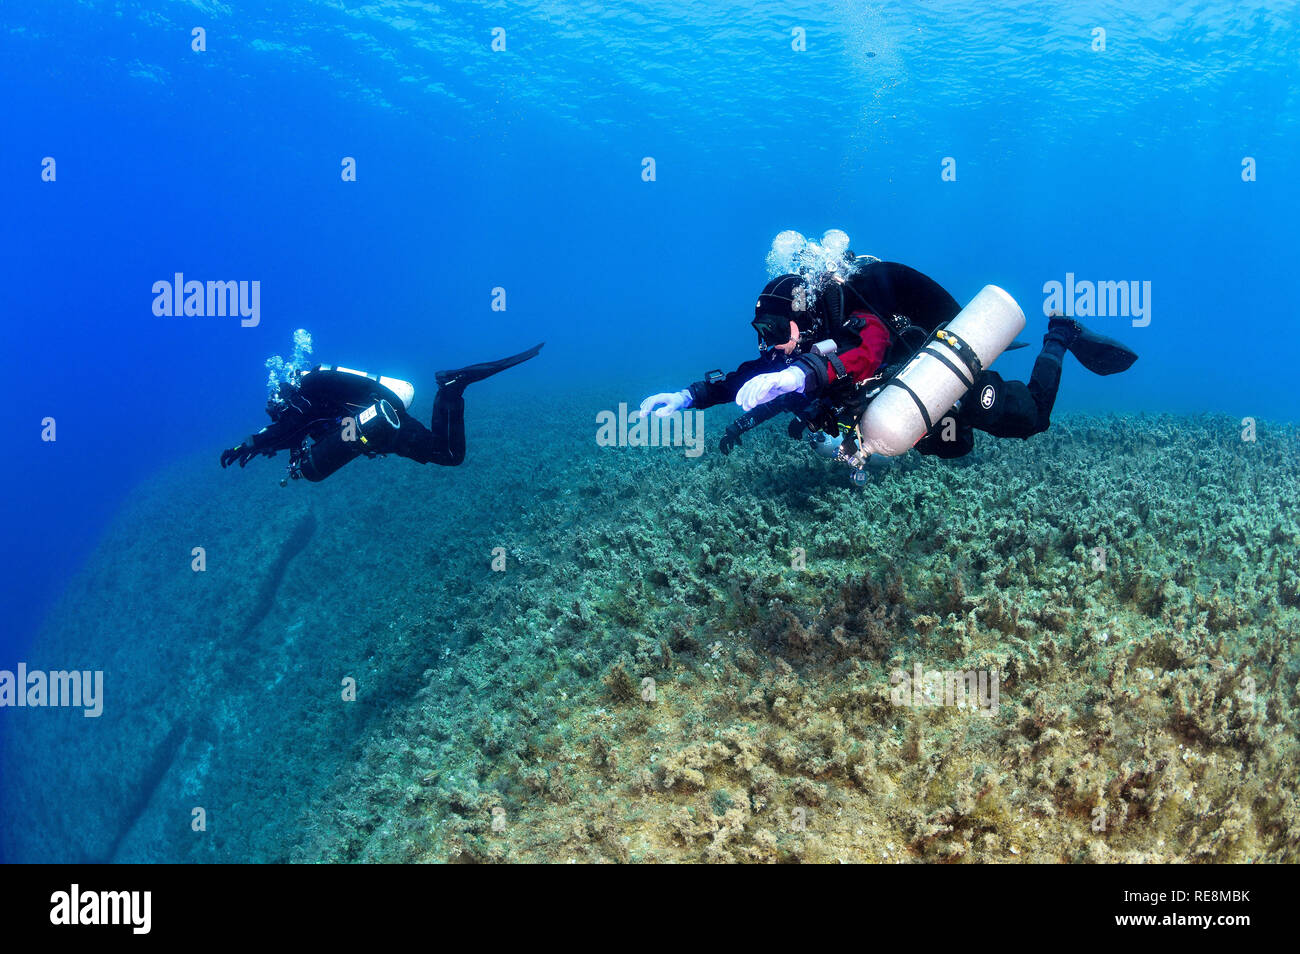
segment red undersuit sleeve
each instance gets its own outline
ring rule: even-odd
[[[867,321],[860,333],[861,344],[839,353],[838,358],[855,381],[860,382],[870,378],[877,370],[882,362],[890,342],[890,333],[882,321],[875,316],[865,312],[855,312],[851,317],[861,317]],[[833,382],[838,376],[834,366],[829,366],[828,371],[829,380]]]

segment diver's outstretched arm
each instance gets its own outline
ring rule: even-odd
[[[743,384],[757,375],[767,371],[777,370],[780,366],[768,355],[744,362],[737,369],[724,375],[720,372],[710,372],[706,379],[692,384],[687,388],[674,392],[662,392],[651,395],[640,403],[639,414],[643,418],[652,413],[657,417],[664,417],[676,412],[691,408],[701,410],[732,401]]]
[[[222,451],[221,458],[222,469],[237,461],[242,469],[252,457],[259,455],[272,456],[279,450],[287,448],[288,429],[276,421],[261,430],[251,435],[239,444]]]

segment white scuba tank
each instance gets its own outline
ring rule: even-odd
[[[957,316],[936,332],[916,355],[892,378],[870,402],[858,423],[860,458],[873,454],[895,457],[913,447],[973,384],[976,376],[991,365],[1026,325],[1024,314],[1012,297],[998,286],[986,285]]]

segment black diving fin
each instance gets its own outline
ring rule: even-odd
[[[1079,332],[1067,348],[1086,369],[1099,375],[1108,375],[1126,371],[1137,359],[1139,355],[1115,339],[1100,335],[1079,325]]]
[[[469,384],[491,376],[537,356],[543,346],[544,341],[526,351],[500,360],[481,363],[454,370],[438,371],[435,376],[439,388],[462,389]]]

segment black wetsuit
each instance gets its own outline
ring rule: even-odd
[[[300,386],[281,385],[281,405],[268,404],[268,412],[273,418],[272,423],[250,437],[246,444],[258,453],[270,456],[281,450],[297,451],[309,439],[319,439],[335,431],[346,417],[354,418],[366,408],[380,401],[386,401],[401,423],[391,443],[368,450],[370,454],[391,453],[423,463],[455,466],[463,462],[466,452],[463,391],[458,388],[439,387],[434,403],[431,428],[427,428],[407,412],[402,401],[390,390],[369,377],[335,370],[316,368],[302,375]]]
[[[542,343],[519,354],[450,371],[436,372],[438,390],[434,399],[431,425],[428,429],[408,413],[402,399],[373,375],[319,365],[299,377],[297,384],[281,383],[277,397],[266,404],[272,423],[237,446],[221,452],[222,468],[237,460],[242,467],[258,453],[269,457],[282,450],[290,451],[290,477],[323,480],[355,456],[394,454],[425,464],[459,466],[466,456],[464,388],[538,355]]]

